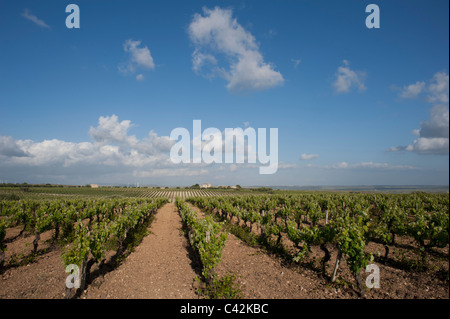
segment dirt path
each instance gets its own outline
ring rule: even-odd
[[[117,269],[94,281],[88,288],[81,298],[101,298],[172,299],[184,298],[189,299],[198,299],[193,287],[194,279],[196,275],[191,266],[191,262],[187,248],[187,242],[181,230],[182,226],[181,219],[174,203],[169,203],[159,209],[150,229],[151,234],[145,237],[140,245],[126,259]]]

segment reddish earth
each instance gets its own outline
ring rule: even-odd
[[[143,298],[158,299],[187,299],[198,298],[193,285],[196,274],[192,267],[187,247],[187,242],[181,228],[181,220],[175,205],[171,203],[164,206],[160,209],[151,225],[151,232],[125,261],[120,267],[94,282],[88,288],[83,297],[90,298],[132,298],[139,299]]]
[[[203,298],[197,294],[195,277],[199,275],[199,265],[195,263],[191,250],[182,230],[181,219],[174,204],[170,203],[161,208],[149,228],[150,234],[144,238],[142,242],[117,268],[105,273],[98,273],[79,298],[107,298],[166,299],[194,299]],[[222,260],[216,270],[219,275],[230,273],[236,275],[236,281],[243,289],[244,298],[281,299],[334,299],[341,298],[350,299],[359,298],[354,280],[343,260],[339,271],[340,283],[330,284],[328,278],[324,278],[318,270],[318,263],[313,263],[308,266],[291,264],[261,248],[249,246],[233,235],[229,234],[223,253]],[[39,253],[33,262],[23,265],[8,265],[1,275],[0,284],[0,299],[14,298],[23,299],[45,298],[54,299],[64,298],[66,273],[60,256],[62,251],[61,247],[51,245],[52,232],[42,234],[39,244]],[[380,268],[380,289],[366,289],[366,297],[376,299],[408,299],[413,298],[432,299],[436,298],[449,299],[448,281],[444,279],[448,271],[448,247],[439,252],[431,261],[433,266],[427,272],[415,272],[402,270],[389,263],[375,262]],[[32,252],[34,235],[18,238],[7,244],[6,259],[9,263],[13,259],[20,261]],[[332,255],[326,275],[330,276],[337,252],[329,248]],[[20,232],[21,227],[8,229],[7,239],[13,238]],[[385,252],[381,245],[370,243],[368,249],[373,252]],[[320,258],[324,255],[320,249],[313,249],[313,257]],[[399,243],[407,247],[410,243],[406,239]],[[367,275],[362,273],[363,282]],[[92,272],[97,270],[94,265]],[[395,253],[399,255],[399,248]]]

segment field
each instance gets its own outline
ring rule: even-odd
[[[448,232],[449,226],[449,194],[419,192],[399,194],[347,192],[277,191],[261,189],[182,189],[100,187],[95,189],[87,187],[33,187],[24,185],[20,187],[0,187],[0,270],[1,274],[0,299],[73,298],[203,299],[209,298],[288,299],[448,299],[449,253]],[[66,268],[75,266],[77,272],[66,272]]]

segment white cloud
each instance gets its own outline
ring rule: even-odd
[[[334,164],[330,167],[332,168],[336,168],[340,169],[343,168],[348,168],[349,166],[350,165],[346,162],[341,162],[339,163]]]
[[[361,163],[355,164],[349,167],[354,168],[359,169],[357,168],[366,169],[372,169],[391,170],[417,170],[418,168],[413,166],[407,165],[393,165],[386,163],[385,163],[364,162]]]
[[[197,50],[195,50],[192,55],[192,60],[193,68],[194,72],[199,73],[205,65],[206,66],[217,65],[218,62],[214,56],[210,54],[206,54],[202,53]]]
[[[4,156],[7,157],[24,157],[28,156],[20,147],[14,139],[10,136],[0,136],[0,157]]]
[[[404,150],[408,151],[415,152],[422,154],[430,154],[439,155],[437,154],[445,155],[449,153],[449,138],[427,138],[419,137],[418,139],[414,140],[412,144],[407,146]]]
[[[185,176],[200,176],[208,174],[208,170],[205,169],[195,170],[190,169],[186,168],[165,168],[161,169],[156,169],[149,171],[135,171],[133,172],[133,176],[138,177],[164,177]]]
[[[139,74],[136,76],[136,80],[138,81],[142,81],[146,78],[145,77],[143,74]]]
[[[129,146],[137,145],[138,141],[135,136],[128,136],[128,130],[133,126],[129,120],[125,120],[120,123],[117,115],[111,115],[113,116],[100,117],[98,121],[98,125],[96,128],[90,127],[89,134],[94,141],[98,143],[114,143],[125,144]]]
[[[333,169],[360,170],[417,170],[420,168],[414,166],[406,165],[394,165],[387,163],[366,162],[362,162],[353,164],[349,164],[349,163],[344,161],[333,164],[329,165],[318,165],[308,164],[307,167],[312,168]]]
[[[128,150],[130,149],[138,151],[143,156],[156,154],[169,151],[172,146],[175,142],[167,136],[159,137],[152,129],[148,134],[148,136],[139,141],[135,135],[129,135],[128,132],[134,125],[128,120],[119,121],[117,115],[111,115],[113,116],[100,117],[98,121],[98,125],[96,128],[90,127],[89,134],[96,144],[107,145],[117,143],[121,150]]]
[[[317,154],[309,154],[303,153],[300,157],[301,160],[310,160],[318,158],[320,156]]]
[[[89,133],[93,141],[76,143],[55,139],[38,142],[30,140],[15,140],[11,137],[0,136],[0,155],[3,163],[8,165],[53,167],[55,168],[80,166],[87,167],[110,166],[122,168],[141,167],[167,167],[172,166],[168,152],[173,143],[168,136],[159,136],[151,130],[147,137],[140,140],[133,135],[128,135],[128,131],[133,125],[129,120],[119,121],[116,115],[99,117],[98,127],[91,127]]]
[[[273,65],[265,62],[253,35],[242,27],[232,15],[232,11],[228,9],[223,9],[216,7],[212,9],[203,8],[203,15],[196,13],[188,29],[190,38],[195,47],[192,60],[194,71],[198,73],[204,67],[210,66],[210,77],[218,76],[228,80],[227,88],[231,91],[256,90],[262,90],[274,87],[282,84],[284,79],[280,72],[276,71]],[[217,54],[225,56],[225,60],[229,62],[229,68],[218,67]]]
[[[421,82],[405,87],[400,96],[406,98],[415,98],[421,93],[427,92],[426,101],[432,103],[433,105],[430,111],[430,118],[420,123],[420,129],[414,129],[413,132],[418,138],[409,145],[392,147],[387,151],[399,152],[403,151],[414,152],[420,154],[445,155],[449,155],[449,108],[448,104],[449,100],[449,76],[444,72],[437,72],[429,83]]]
[[[154,61],[150,51],[147,46],[141,47],[141,41],[136,41],[131,39],[127,39],[123,45],[123,48],[125,52],[129,53],[129,59],[126,63],[121,63],[118,68],[121,73],[126,74],[131,74],[135,73],[139,69],[154,69],[155,67]],[[142,80],[137,78],[136,78],[138,80]]]
[[[436,72],[428,84],[423,81],[418,81],[414,84],[404,86],[399,95],[402,98],[416,99],[421,93],[427,93],[426,100],[431,103],[449,103],[449,75],[444,72]]]
[[[335,75],[336,79],[333,84],[334,89],[336,93],[348,93],[354,86],[360,91],[364,91],[367,89],[364,83],[365,73],[358,71],[354,71],[350,69],[348,60],[343,60],[343,65],[339,67]]]
[[[151,155],[157,154],[162,152],[166,152],[170,151],[170,148],[174,145],[175,141],[171,140],[169,136],[159,136],[152,130],[148,133],[148,137],[145,138],[137,144],[134,147],[143,153]]]
[[[430,119],[421,123],[420,124],[420,129],[418,133],[420,137],[429,138],[449,138],[449,110],[448,106],[442,105],[436,105],[431,108],[430,114]]]
[[[39,19],[36,15],[32,14],[32,12],[28,9],[26,8],[22,14],[23,17],[31,21],[40,27],[50,29],[50,26],[46,24],[43,20]]]
[[[428,91],[429,93],[428,97],[428,101],[432,103],[449,103],[449,75],[444,72],[439,72],[435,74],[428,87]]]
[[[418,97],[420,93],[422,93],[424,90],[426,85],[424,81],[420,82],[419,81],[414,84],[409,85],[404,87],[400,93],[399,92],[399,96],[402,98],[405,98],[414,99]]]

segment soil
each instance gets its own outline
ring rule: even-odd
[[[0,299],[12,298],[13,299],[57,299],[64,298],[65,282],[67,275],[61,258],[62,248],[56,245],[51,244],[53,232],[46,232],[40,235],[37,255],[32,262],[22,265],[21,262],[30,257],[33,250],[33,241],[35,236],[25,232],[21,236],[17,237],[23,227],[16,227],[7,229],[6,241],[14,240],[8,243],[5,254],[7,266],[5,270],[1,273],[0,290]]]
[[[196,274],[191,265],[191,260],[189,256],[188,244],[182,230],[181,219],[174,203],[164,205],[157,213],[155,220],[151,223],[150,233],[116,270],[107,274],[90,285],[82,298],[117,298],[124,299],[128,298],[139,299],[199,299],[193,286]]]
[[[200,270],[182,230],[182,222],[174,203],[169,203],[159,209],[149,228],[150,232],[128,257],[116,268],[100,273],[95,265],[91,271],[97,273],[79,298],[98,299],[120,298],[149,299],[198,299],[203,297],[197,293],[197,278]],[[337,251],[330,247],[331,259],[328,263],[326,276],[322,276],[318,260],[323,257],[323,252],[317,248],[313,248],[311,259],[317,261],[301,265],[289,262],[277,255],[267,251],[262,247],[251,247],[229,233],[223,253],[222,259],[215,272],[221,276],[230,273],[236,275],[236,282],[241,286],[245,299],[353,299],[360,298],[355,281],[343,259],[339,271],[338,281],[332,285],[329,280],[336,257]],[[34,237],[29,234],[15,238],[21,232],[21,227],[7,229],[7,249],[6,254],[7,268],[1,273],[0,286],[0,299],[34,299],[38,298],[55,299],[64,298],[66,273],[61,258],[62,248],[51,243],[52,231],[40,235],[38,255],[33,261],[25,265],[20,265],[20,261],[29,256],[32,250]],[[394,255],[399,256],[400,246],[404,247],[411,244],[405,239],[398,239],[398,247],[392,247],[389,260],[385,262],[380,259],[375,260],[375,264],[380,268],[380,289],[365,289],[365,297],[372,299],[424,299],[449,299],[448,281],[444,278],[448,275],[448,247],[436,253],[436,257],[431,260],[433,266],[426,272],[404,271],[394,261]],[[382,245],[369,243],[368,250],[374,253],[378,252],[385,253]],[[363,283],[368,274],[362,273]],[[201,217],[203,212],[195,208]],[[11,266],[10,260],[17,260]]]

